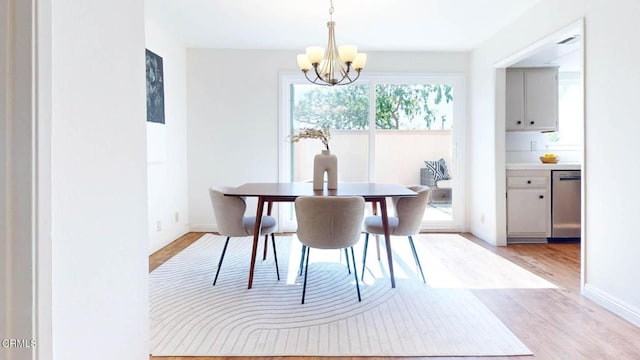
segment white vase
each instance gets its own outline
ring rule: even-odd
[[[313,190],[323,190],[325,171],[327,174],[327,188],[330,190],[337,189],[337,157],[331,154],[329,150],[322,150],[323,153],[315,155],[314,160]]]

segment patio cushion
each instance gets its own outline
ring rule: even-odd
[[[430,171],[435,181],[446,180],[450,179],[450,175],[449,175],[445,160],[442,158],[436,161],[425,161],[426,168]]]

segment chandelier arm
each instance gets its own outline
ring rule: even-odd
[[[350,74],[347,74],[334,85],[348,85],[356,81],[360,76],[360,72],[358,71],[355,78],[350,78],[352,77],[348,75]],[[350,80],[345,82],[345,79]]]
[[[323,79],[316,75],[316,78],[312,80],[309,76],[308,73],[309,73],[308,71],[304,71],[305,78],[310,82],[317,85],[325,86],[329,86],[331,84],[327,84],[323,82],[319,82],[319,80],[322,81],[322,80]]]
[[[345,62],[346,67],[347,68],[343,70],[345,71],[342,71],[343,78],[341,79],[341,83],[345,78],[349,78],[350,79],[349,75],[351,68],[351,62],[347,62],[346,64]]]
[[[324,81],[323,77],[320,74],[318,70],[320,66],[319,67],[319,63],[315,63],[317,64],[313,64],[313,66],[316,76],[316,80],[318,80],[319,79]],[[316,83],[315,80],[314,83]]]
[[[352,83],[356,81],[360,76],[360,72],[358,71],[355,78],[350,78],[352,77],[348,75],[350,74],[346,74],[336,85],[347,85]],[[348,79],[347,83],[343,81],[346,79]]]

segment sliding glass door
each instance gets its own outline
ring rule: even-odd
[[[432,76],[424,75],[408,76],[386,75],[369,76],[367,80],[349,86],[327,87],[305,83],[298,74],[281,76],[280,181],[304,182],[311,181],[313,174],[313,157],[323,149],[322,141],[315,139],[304,139],[292,144],[291,136],[306,128],[328,128],[332,136],[329,142],[331,153],[338,157],[338,181],[343,182],[364,182],[397,183],[407,186],[422,185],[431,187],[431,198],[424,215],[423,230],[459,230],[461,226],[463,177],[464,171],[460,157],[464,130],[464,82],[462,76]],[[286,231],[295,231],[295,221],[292,207],[283,205],[280,210],[281,228]]]

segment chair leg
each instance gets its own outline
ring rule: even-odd
[[[346,263],[349,275],[350,273],[351,275],[350,262],[347,248],[344,249],[345,255]],[[355,264],[354,262],[354,266],[355,268]]]
[[[415,261],[418,267],[424,283],[426,283],[426,282],[417,253],[415,247],[412,237],[413,236],[408,236],[408,237],[413,254]]]
[[[280,280],[278,264],[276,248],[275,237],[273,233],[271,235],[273,248],[274,258],[276,269],[277,274],[277,278],[278,282]]]
[[[297,276],[301,276],[302,275],[304,262],[306,251],[306,245],[302,245],[301,258],[300,257],[299,271],[299,275]]]
[[[306,252],[306,259],[305,268],[304,281],[303,288],[302,299],[301,304],[304,304],[305,296],[306,292],[307,276],[308,270],[308,266],[310,254],[310,249],[307,249]]]
[[[361,296],[360,292],[358,279],[357,272],[355,265],[355,259],[354,250],[352,246],[351,248],[351,252],[352,260],[354,264],[354,277],[355,277],[357,293],[358,297],[358,301],[361,302]]]
[[[213,284],[211,285],[215,286],[221,267],[226,251],[229,241],[230,237],[227,237],[225,244],[222,251],[221,257],[220,257],[218,266],[214,280]]]
[[[263,256],[263,261],[266,260],[267,253],[268,241],[268,235],[269,234],[265,235],[264,243]]]
[[[364,280],[365,269],[366,263],[367,249],[368,247],[369,233],[365,233],[365,238],[363,256],[362,273],[361,278],[363,282]]]

